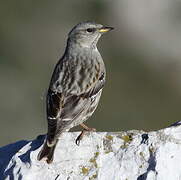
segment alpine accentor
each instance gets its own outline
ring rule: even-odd
[[[86,130],[93,130],[82,123],[87,120],[91,116],[95,110],[98,104],[102,91],[103,87],[105,83],[105,78],[106,74],[103,60],[98,50],[96,45],[98,41],[102,34],[109,31],[113,29],[112,27],[106,27],[100,24],[92,22],[82,22],[77,25],[69,32],[68,36],[67,45],[64,54],[55,67],[51,80],[48,91],[46,100],[47,108],[48,131],[46,140],[43,147],[38,156],[38,160],[41,160],[42,158],[46,158],[47,163],[51,163],[53,159],[54,150],[58,141],[58,139],[62,132],[68,131],[70,129],[75,126],[80,125]],[[78,138],[77,143],[81,138],[84,133],[84,130]]]

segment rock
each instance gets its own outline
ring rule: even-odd
[[[48,164],[44,161],[37,161],[37,155],[40,150],[45,137],[44,135],[38,136],[34,141],[20,141],[0,148],[0,179],[3,180],[95,180],[165,180],[181,180],[181,126],[179,121],[168,128],[156,131],[148,132],[133,130],[125,132],[97,132],[90,133],[84,137],[79,146],[75,145],[75,140],[80,132],[66,132],[61,136],[56,148],[54,160],[52,164]]]

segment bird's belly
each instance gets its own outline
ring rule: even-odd
[[[81,113],[80,114],[77,118],[72,121],[72,124],[69,125],[72,126],[69,128],[71,128],[75,126],[77,126],[82,123],[86,121],[89,117],[91,117],[94,112],[96,109],[99,102],[102,91],[101,89],[98,93],[90,98],[90,105]]]

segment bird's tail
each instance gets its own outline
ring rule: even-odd
[[[57,142],[53,145],[52,146],[48,146],[47,143],[47,141],[46,141],[43,146],[40,152],[39,153],[37,158],[39,161],[45,158],[47,163],[50,164],[53,160],[54,152]]]

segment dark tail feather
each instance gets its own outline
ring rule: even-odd
[[[43,147],[39,153],[37,158],[39,161],[44,158],[46,158],[46,161],[49,165],[53,160],[54,152],[56,145],[56,142],[55,144],[55,145],[54,145],[50,147],[47,145],[47,142],[45,142]]]

